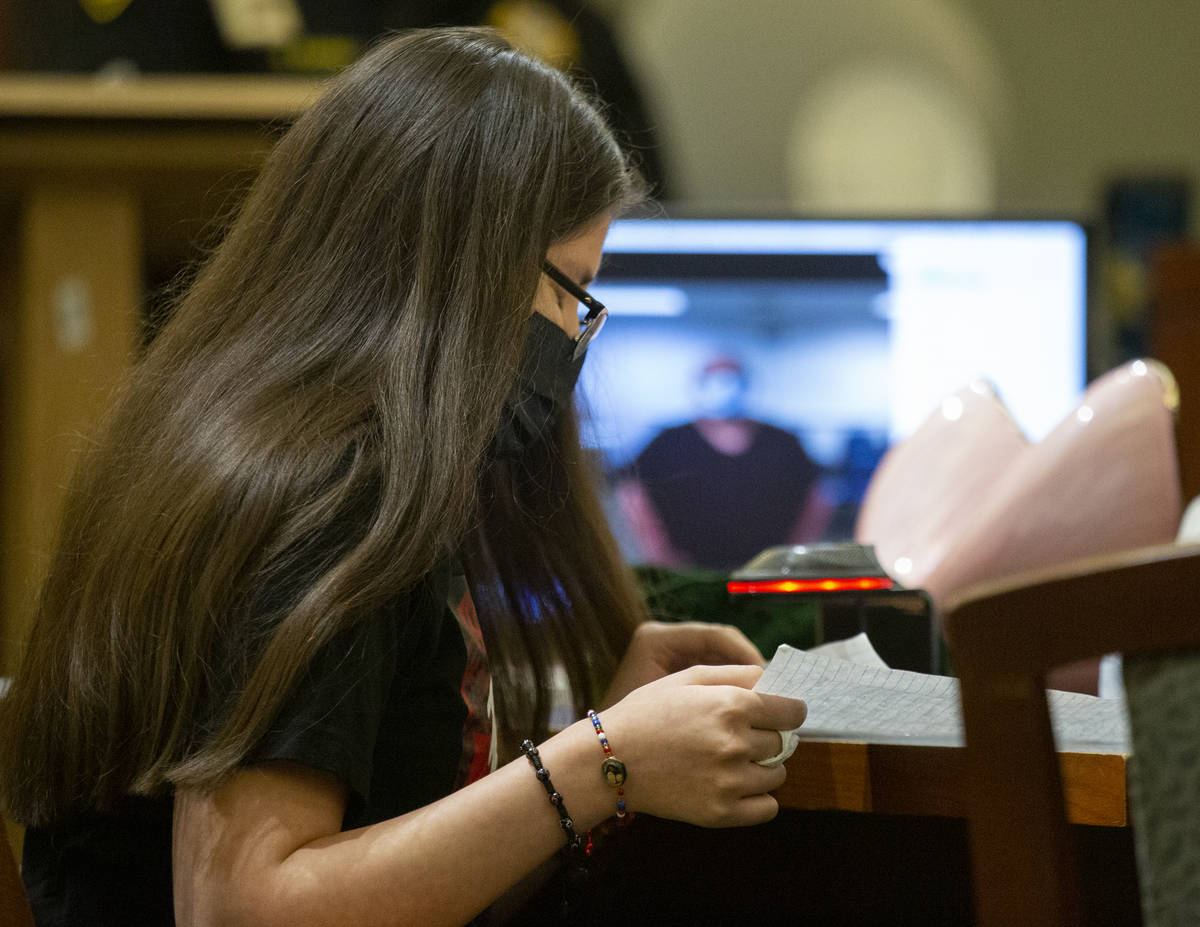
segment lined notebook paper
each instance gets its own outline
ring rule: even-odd
[[[809,715],[798,733],[806,739],[949,746],[961,746],[963,741],[958,682],[954,677],[937,676],[862,664],[781,645],[755,688],[760,691],[806,700]],[[1049,694],[1050,711],[1058,750],[1100,753],[1129,753],[1129,733],[1127,715],[1123,701],[1051,690]]]

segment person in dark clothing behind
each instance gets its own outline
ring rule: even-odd
[[[697,378],[696,403],[702,415],[692,422],[665,428],[648,443],[616,485],[617,498],[649,563],[665,566],[728,569],[741,566],[767,547],[780,544],[810,542],[821,538],[830,514],[821,479],[822,472],[793,433],[748,416],[744,402],[749,380],[742,364],[732,357],[720,356],[705,364]]]

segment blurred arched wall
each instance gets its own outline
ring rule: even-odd
[[[745,0],[596,0],[613,15],[657,114],[680,199],[706,206],[829,212],[840,205],[834,193],[814,191],[815,160],[848,152],[850,117],[864,110],[872,82],[892,88],[879,99],[880,121],[859,126],[860,139],[888,137],[903,142],[889,127],[921,117],[915,98],[925,85],[928,116],[938,126],[900,152],[914,191],[936,190],[914,170],[923,143],[955,127],[960,151],[938,170],[962,173],[954,183],[963,209],[985,204],[1006,213],[1095,215],[1105,186],[1114,176],[1164,174],[1200,177],[1200,133],[1195,124],[1200,101],[1200,5],[1169,0],[955,0]],[[860,189],[861,211],[925,212],[937,207],[936,197],[924,209],[910,196],[889,204],[878,190]],[[805,137],[805,127],[824,126],[825,137]],[[844,112],[828,102],[842,93]],[[900,119],[895,107],[908,107],[909,120]]]

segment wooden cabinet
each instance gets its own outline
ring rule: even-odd
[[[319,83],[308,79],[228,77],[148,77],[118,81],[9,74],[0,76],[0,565],[0,676],[12,673],[28,625],[31,603],[55,535],[62,497],[76,450],[96,423],[139,349],[147,304],[156,287],[200,255],[202,246],[213,241],[277,135],[320,91]]]

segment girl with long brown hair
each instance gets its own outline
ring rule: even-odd
[[[580,834],[625,808],[704,825],[746,824],[772,818],[783,769],[758,763],[780,751],[778,733],[803,721],[803,704],[753,693],[760,654],[730,628],[645,623],[645,607],[602,517],[571,409],[571,386],[603,315],[583,289],[597,271],[608,221],[637,196],[636,176],[594,107],[562,75],[523,56],[485,30],[425,30],[388,39],[343,73],[278,143],[235,221],[146,352],[79,467],[21,671],[0,706],[0,800],[27,828],[23,874],[42,924],[464,924]],[[465,642],[477,626],[492,676],[497,769],[455,790],[463,751]],[[565,670],[577,721],[551,736],[549,718],[556,668]]]

